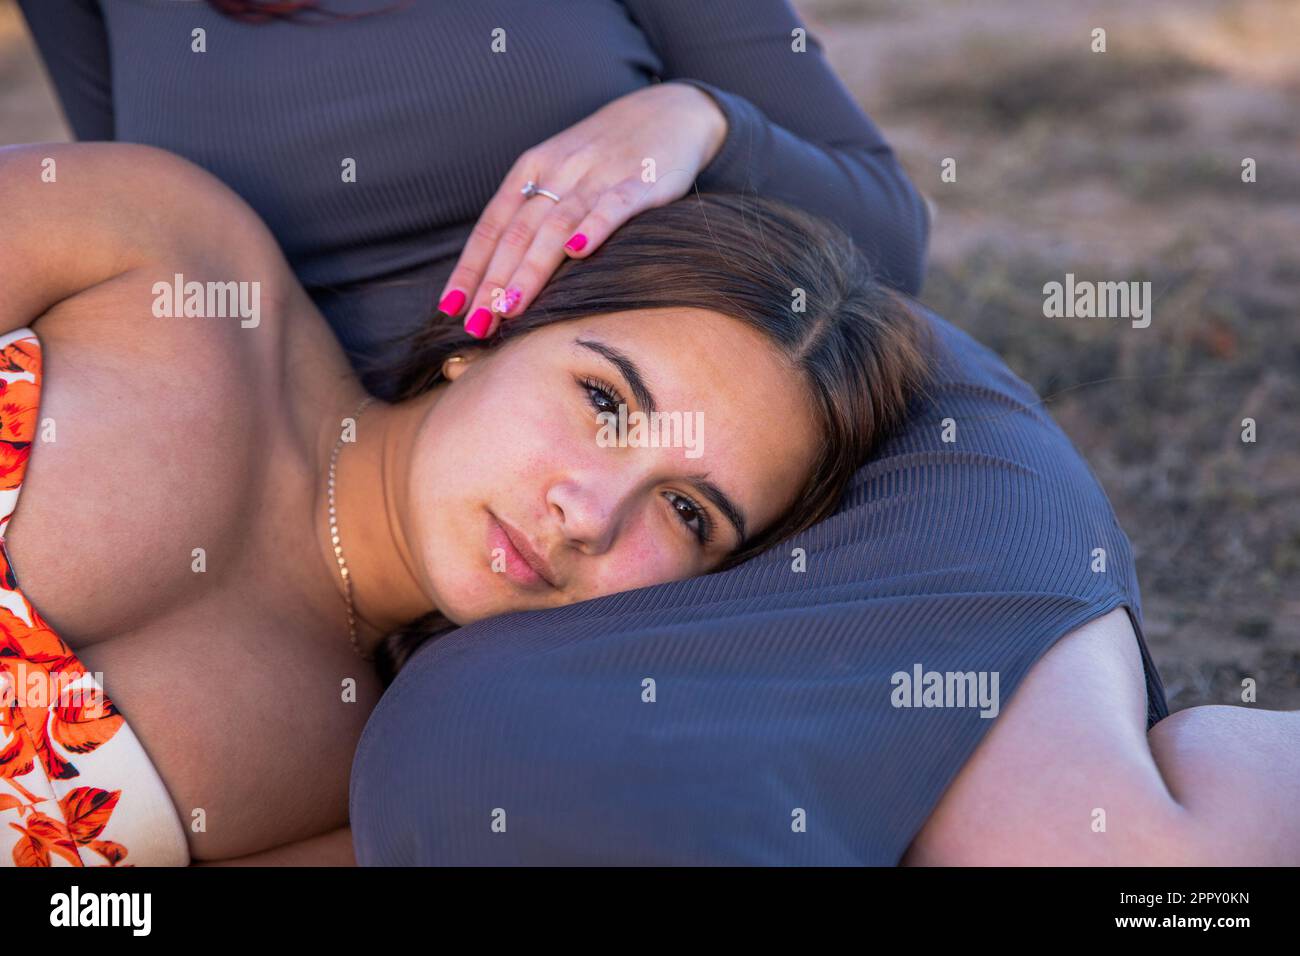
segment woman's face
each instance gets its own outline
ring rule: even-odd
[[[551,607],[708,572],[738,546],[742,533],[752,539],[791,507],[819,446],[805,388],[762,335],[734,319],[704,310],[672,309],[615,313],[542,327],[458,366],[420,428],[411,474],[408,528],[437,608],[459,625],[503,612]],[[545,570],[539,576],[520,552],[530,545]],[[619,402],[626,403],[626,426],[618,427]],[[660,418],[656,426],[645,400],[651,399]],[[612,423],[602,428],[600,412],[611,412]]]

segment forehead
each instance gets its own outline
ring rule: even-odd
[[[730,317],[700,309],[648,309],[614,313],[546,327],[534,334],[546,333],[544,344],[585,365],[600,368],[634,406],[636,402],[612,364],[575,340],[595,341],[619,350],[636,363],[661,412],[692,414],[702,426],[702,454],[687,459],[684,449],[660,449],[683,471],[705,471],[750,515],[751,534],[783,512],[803,481],[819,443],[806,385],[762,332]]]

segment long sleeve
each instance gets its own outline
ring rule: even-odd
[[[242,196],[268,224],[294,270],[355,362],[385,365],[396,359],[463,249],[471,228],[519,155],[656,77],[693,84],[719,103],[729,122],[722,150],[696,178],[701,188],[755,193],[787,202],[836,223],[855,239],[882,279],[913,294],[920,286],[928,225],[926,208],[879,133],[831,71],[811,35],[804,54],[791,51],[790,32],[799,24],[785,0],[715,0],[690,7],[681,0],[541,4],[533,0],[498,0],[486,8],[474,3],[416,3],[329,23],[246,23],[222,15],[208,3],[143,3],[137,0],[22,0],[22,5],[76,137],[142,143],[174,151],[211,172]],[[483,38],[500,25],[512,38],[507,57],[492,53]],[[326,0],[339,13],[375,12],[376,0]],[[194,52],[189,34],[196,25],[206,30],[206,51]],[[344,158],[356,160],[355,182],[340,178]],[[384,398],[385,385],[374,376],[366,383]]]
[[[805,52],[794,52],[792,30],[802,26],[787,0],[701,3],[697,0],[623,0],[630,15],[664,62],[662,79],[689,83],[714,97],[730,126],[721,151],[697,179],[698,187],[747,192],[784,200],[837,223],[852,236],[887,282],[909,293],[917,293],[922,283],[929,225],[925,202],[909,180],[885,140],[827,63],[819,40],[807,32]]]
[[[104,20],[96,0],[19,0],[19,5],[37,44],[56,90],[68,123],[77,139],[85,141],[111,140],[115,137],[108,41]]]

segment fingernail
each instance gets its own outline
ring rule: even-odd
[[[584,248],[587,243],[587,237],[581,233],[575,233],[565,244],[565,248],[575,252],[580,251]]]
[[[491,324],[491,315],[488,309],[480,307],[466,320],[464,328],[470,335],[476,338],[484,338]]]
[[[464,306],[466,299],[465,293],[458,289],[453,289],[442,299],[438,306],[438,310],[450,315],[454,315]]]
[[[522,297],[522,291],[516,287],[509,287],[498,301],[498,311],[504,315],[515,307]]]

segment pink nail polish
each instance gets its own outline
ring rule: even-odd
[[[498,311],[504,314],[512,310],[518,303],[522,296],[522,291],[516,287],[509,287],[501,297],[499,301],[499,307]]]
[[[565,244],[565,248],[575,252],[580,251],[587,245],[587,237],[581,233],[575,233]]]
[[[450,315],[455,315],[465,304],[466,298],[465,294],[458,289],[453,289],[442,299],[438,306],[438,310]]]
[[[491,324],[491,315],[488,309],[480,307],[465,322],[465,330],[472,336],[476,338],[484,338]]]

